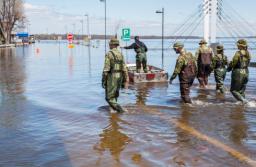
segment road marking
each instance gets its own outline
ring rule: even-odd
[[[241,153],[234,149],[215,139],[211,137],[205,135],[201,133],[192,127],[188,126],[187,124],[181,123],[182,122],[176,120],[172,120],[172,124],[173,123],[178,127],[186,131],[196,137],[202,140],[204,140],[225,151],[229,153],[233,156],[241,161],[243,161],[250,165],[250,166],[255,167],[256,167],[256,161],[251,159],[251,158],[242,153]]]
[[[152,114],[157,115],[164,120],[169,121],[170,121],[174,124],[179,128],[202,140],[206,141],[211,144],[227,152],[237,159],[242,162],[246,162],[249,165],[253,167],[256,167],[256,161],[252,159],[244,154],[240,152],[221,142],[216,139],[213,138],[203,134],[194,128],[186,124],[181,122],[176,119],[173,119],[173,117],[167,115],[161,112],[159,112],[159,108],[157,108],[151,107],[150,110],[146,110],[147,112]]]

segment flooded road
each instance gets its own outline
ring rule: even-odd
[[[54,167],[90,167],[94,166],[105,167],[133,166],[160,167],[172,166],[176,167],[189,166],[196,167],[200,166],[207,167],[239,167],[256,166],[256,68],[250,68],[250,80],[246,91],[249,104],[244,106],[236,102],[228,90],[225,96],[218,95],[215,91],[215,83],[212,74],[210,80],[211,86],[206,90],[199,90],[197,80],[192,89],[193,105],[183,105],[180,100],[178,79],[175,80],[173,85],[163,84],[130,84],[128,90],[122,90],[119,102],[127,108],[129,112],[121,114],[109,113],[104,97],[104,91],[101,87],[101,79],[104,57],[103,42],[90,48],[83,46],[77,46],[73,49],[68,49],[67,44],[50,41],[45,41],[25,48],[7,49],[0,49],[0,153],[0,167],[37,167],[41,166]],[[168,73],[172,73],[177,55],[172,51],[166,51],[164,66]],[[161,66],[160,51],[150,50],[148,54],[148,63],[157,66]],[[160,41],[145,41],[150,46],[162,46]],[[134,62],[133,51],[128,51],[127,62]],[[229,90],[230,83],[230,73],[228,73],[225,84]],[[229,59],[233,56],[234,50],[226,50]],[[184,46],[197,46],[197,43],[189,43]]]

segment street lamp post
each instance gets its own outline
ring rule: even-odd
[[[31,32],[30,31],[30,25],[32,24],[28,23],[27,24],[27,33]]]
[[[73,39],[75,39],[75,37],[76,25],[77,24],[73,23]]]
[[[84,30],[84,22],[85,21],[81,20],[82,29],[81,32],[82,30],[81,35],[82,33],[81,37],[83,40]]]
[[[108,0],[101,0],[99,1],[104,2],[105,10],[105,54],[106,56],[107,44],[107,34],[106,36],[107,31],[106,18],[107,12],[106,14],[107,6],[106,1]]]
[[[164,66],[164,8],[161,9],[163,10],[157,10],[156,13],[162,14],[162,69]]]
[[[87,17],[87,35],[89,42],[89,46],[90,44],[90,35],[89,22],[89,15],[87,14],[85,14],[85,17]]]
[[[65,33],[68,34],[68,29],[66,24],[64,28],[65,28]]]

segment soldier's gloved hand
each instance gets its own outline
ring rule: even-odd
[[[229,72],[233,69],[230,67],[229,67],[227,68],[227,72]]]
[[[105,89],[107,80],[107,76],[104,72],[102,75],[102,88]]]
[[[169,81],[169,84],[172,84],[173,80],[171,78]]]
[[[105,82],[102,78],[102,88],[105,89]]]

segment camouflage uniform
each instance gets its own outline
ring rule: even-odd
[[[197,62],[198,70],[198,77],[197,75],[200,85],[200,87],[206,87],[204,86],[208,85],[208,77],[210,76],[211,72],[211,68],[210,66],[212,61],[213,53],[212,49],[210,48],[206,45],[208,43],[204,40],[201,40],[199,44],[200,44],[200,46],[196,53]]]
[[[245,40],[241,39],[242,40],[238,40],[237,44],[239,51],[236,52],[232,60],[229,65],[228,70],[229,71],[233,70],[232,71],[231,80],[231,88],[230,90],[234,97],[238,100],[244,102],[246,102],[245,95],[246,85],[248,81],[249,73],[248,67],[250,63],[251,57],[250,53],[247,50],[247,43]]]
[[[134,49],[136,53],[136,65],[137,73],[139,73],[141,68],[141,64],[142,64],[144,72],[147,73],[147,58],[146,53],[148,50],[147,46],[142,42],[138,40],[135,40],[135,43],[134,43],[129,46],[123,48],[128,49]]]
[[[224,55],[223,50],[223,45],[218,45],[217,48],[217,54],[213,57],[212,61],[211,68],[212,69],[214,70],[214,74],[216,83],[216,90],[221,92],[222,93],[226,92],[225,91],[224,85],[224,81],[226,76],[226,67],[228,63],[228,61],[227,56]]]
[[[182,100],[186,103],[192,103],[190,96],[189,97],[190,92],[190,88],[192,85],[196,76],[197,70],[196,61],[192,54],[193,53],[185,52],[187,51],[183,48],[184,46],[184,45],[180,43],[175,43],[173,47],[176,51],[176,49],[182,49],[179,51],[175,53],[180,53],[180,54],[176,62],[175,70],[174,71],[170,79],[170,83],[175,79],[177,75],[179,75],[180,87],[180,91]]]
[[[106,54],[104,68],[103,70],[102,83],[103,88],[105,88],[105,96],[106,100],[113,109],[119,112],[123,112],[124,111],[121,106],[117,103],[117,99],[119,96],[119,89],[123,87],[125,82],[128,81],[128,74],[126,65],[123,56],[117,48],[113,48]],[[119,41],[116,39],[111,39],[110,44],[114,44],[119,45]]]

